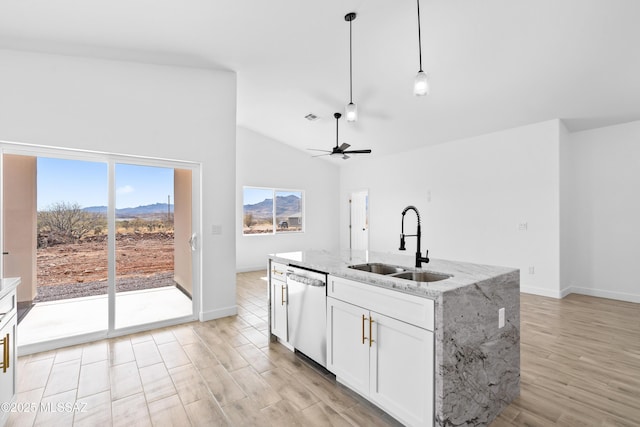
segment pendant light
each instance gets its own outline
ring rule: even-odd
[[[419,0],[417,0],[418,31],[419,53],[419,63],[420,67],[414,81],[414,95],[419,96],[423,96],[429,94],[429,85],[426,73],[422,70],[422,60],[421,37],[421,32],[420,13]]]
[[[352,12],[345,15],[344,19],[349,23],[349,56],[350,78],[350,101],[347,105],[345,109],[345,116],[347,121],[352,122],[357,121],[357,105],[353,101],[353,92],[352,88],[353,84],[352,73],[352,22],[356,17],[356,12]]]

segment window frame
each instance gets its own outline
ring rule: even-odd
[[[306,203],[305,201],[306,195],[304,190],[300,189],[273,187],[250,186],[248,185],[242,187],[242,212],[241,217],[242,235],[250,237],[253,236],[266,236],[283,235],[305,233],[306,225],[305,217],[306,217],[305,207]],[[245,191],[248,189],[263,190],[267,190],[271,191],[273,203],[272,204],[272,231],[263,233],[245,233],[244,229],[245,203]],[[276,193],[300,193],[300,205],[301,225],[300,230],[284,231],[278,231],[278,220],[276,214],[277,205],[276,200]]]

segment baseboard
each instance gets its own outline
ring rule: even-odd
[[[522,287],[521,285],[520,292],[525,293],[554,298],[557,299],[561,299],[570,294],[578,294],[597,297],[617,300],[635,303],[640,303],[640,295],[599,289],[584,288],[572,286],[573,287],[567,287],[560,290],[552,290],[534,287]]]
[[[237,307],[235,304],[234,306],[213,310],[208,311],[199,313],[199,320],[203,322],[205,321],[214,320],[220,318],[236,315],[237,313]]]
[[[264,264],[259,266],[249,267],[244,267],[236,268],[236,272],[239,273],[251,272],[258,271],[265,271],[265,273],[268,269],[268,264]]]
[[[565,289],[561,291],[535,287],[521,286],[520,288],[520,292],[523,293],[531,294],[558,299],[561,299],[569,293],[564,294]]]
[[[584,288],[578,287],[570,287],[570,293],[572,293],[596,297],[611,299],[635,303],[640,303],[640,295],[599,289]]]
[[[560,290],[560,298],[563,298],[572,293],[577,293],[572,290],[575,288],[571,287],[567,287]]]

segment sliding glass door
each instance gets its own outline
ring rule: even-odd
[[[199,201],[193,175],[200,172],[196,165],[140,159],[132,160],[122,156],[74,155],[65,157],[66,152],[9,149],[2,147],[2,231],[3,257],[1,270],[4,277],[22,277],[22,283],[18,289],[19,324],[18,345],[27,353],[194,319],[198,293],[197,248],[193,225]]]
[[[107,165],[103,162],[8,154],[3,157],[3,224],[4,277],[21,277],[17,293],[20,328],[27,332],[19,334],[21,341],[28,344],[107,330],[107,295],[108,291],[107,248],[108,225],[106,219],[107,191]]]
[[[116,201],[115,206],[115,264],[116,268],[115,329],[126,328],[191,315],[193,311],[191,289],[191,247],[187,244],[191,233],[191,189],[190,170],[188,185],[184,185],[177,169],[121,163],[116,163],[115,168]],[[176,241],[176,221],[179,222],[178,232],[180,241]],[[176,275],[176,266],[180,272],[186,271],[187,275]],[[189,196],[186,200],[183,192],[187,192]],[[186,227],[185,235],[180,227]]]

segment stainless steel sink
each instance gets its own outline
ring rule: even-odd
[[[369,263],[365,264],[361,264],[348,266],[348,268],[369,272],[377,274],[388,275],[407,271],[407,269],[399,266],[392,265],[380,263]]]
[[[407,271],[391,275],[393,277],[410,280],[418,282],[433,282],[447,279],[451,277],[450,275],[425,271]]]
[[[450,275],[433,272],[418,270],[414,270],[400,266],[381,263],[367,263],[348,266],[348,268],[387,276],[397,278],[419,282],[434,282],[447,279],[453,276]]]

